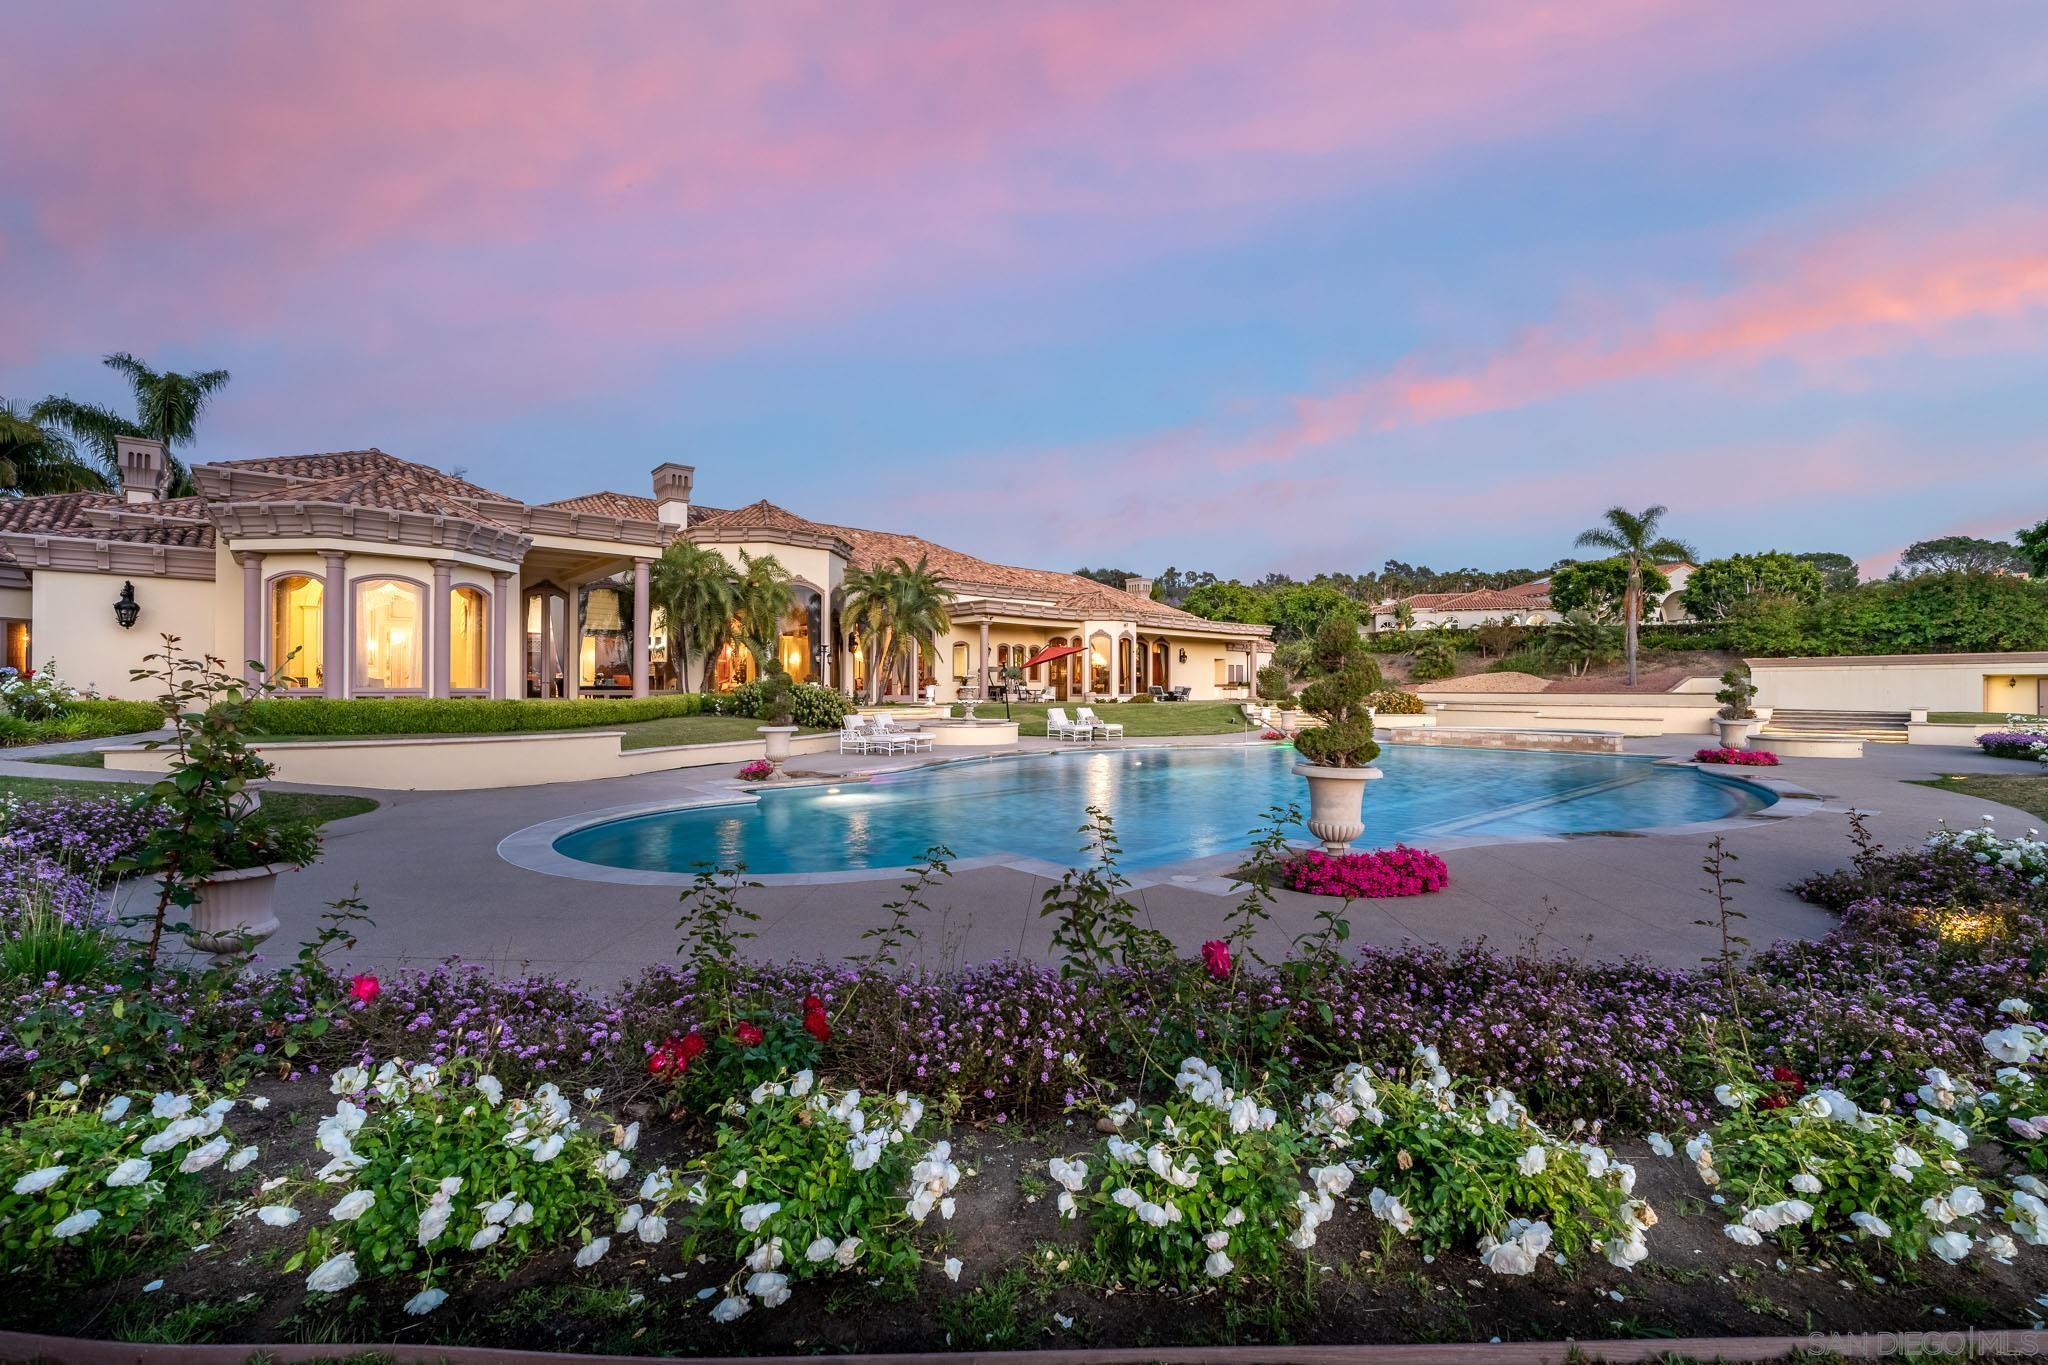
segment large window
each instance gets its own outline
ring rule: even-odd
[[[283,686],[294,689],[317,689],[323,687],[325,670],[323,630],[324,586],[320,579],[302,575],[290,575],[274,579],[271,590],[271,635],[269,664]]]
[[[356,583],[353,689],[358,692],[376,692],[424,690],[423,651],[424,618],[422,590],[417,584],[395,579],[371,579]]]
[[[451,691],[482,691],[488,688],[487,657],[487,609],[485,594],[472,586],[453,588],[450,598],[450,664],[449,683]]]

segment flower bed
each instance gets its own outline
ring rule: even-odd
[[[1377,899],[1416,896],[1438,891],[1449,883],[1448,869],[1443,859],[1429,851],[1398,845],[1394,848],[1334,856],[1319,850],[1307,851],[1283,863],[1282,884],[1292,891],[1354,899]]]
[[[749,781],[762,781],[773,775],[774,769],[772,764],[764,759],[751,761],[739,769],[737,775],[740,780]]]
[[[2044,761],[2048,761],[2048,735],[2031,731],[1995,731],[1977,735],[1977,742],[1986,754],[1995,757]]]
[[[1779,760],[1775,753],[1759,750],[1744,750],[1726,747],[1698,749],[1693,756],[1695,763],[1740,766],[1778,766]]]

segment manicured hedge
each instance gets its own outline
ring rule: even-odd
[[[484,734],[565,730],[696,715],[708,709],[700,693],[643,698],[582,698],[570,700],[451,698],[368,698],[337,700],[322,698],[272,698],[256,703],[256,723],[265,733],[280,735]]]
[[[154,703],[118,700],[68,700],[60,715],[32,721],[0,712],[0,745],[14,746],[112,737],[154,731],[164,724],[164,711]]]

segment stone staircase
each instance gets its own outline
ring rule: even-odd
[[[1909,712],[1781,709],[1775,709],[1757,737],[1766,741],[1774,736],[1855,738],[1874,743],[1907,743]]]

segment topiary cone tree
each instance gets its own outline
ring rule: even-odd
[[[1299,698],[1303,709],[1323,722],[1296,735],[1295,748],[1303,760],[1294,770],[1308,781],[1310,790],[1309,829],[1332,855],[1342,854],[1363,831],[1362,806],[1364,783],[1381,775],[1371,764],[1380,755],[1369,708],[1370,698],[1381,685],[1381,671],[1353,623],[1340,619],[1326,623],[1313,639],[1308,671],[1311,679]]]

